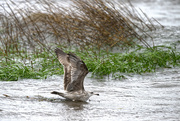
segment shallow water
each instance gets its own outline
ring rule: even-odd
[[[34,120],[39,121],[50,120],[54,121],[58,120],[78,120],[109,121],[115,120],[128,121],[168,121],[180,121],[180,68],[174,68],[170,69],[163,69],[159,70],[155,73],[148,73],[141,75],[126,75],[127,79],[121,80],[103,79],[91,79],[89,74],[85,81],[85,90],[90,91],[99,92],[100,96],[92,96],[87,103],[67,101],[58,96],[49,94],[51,91],[63,89],[62,85],[63,81],[63,77],[56,76],[50,77],[45,80],[37,80],[27,79],[11,82],[0,81],[0,121],[7,121]],[[179,40],[180,36],[180,4],[179,0],[140,0],[131,0],[136,7],[142,9],[148,16],[156,18],[158,21],[166,27],[164,29],[160,29],[153,33],[155,45],[165,44],[169,45],[173,43],[179,45],[176,47],[180,50]],[[0,4],[4,2],[4,0],[0,0]],[[22,2],[22,0],[15,0]]]
[[[156,18],[162,25],[169,26],[180,26],[180,1],[178,0],[130,0],[136,8],[140,8],[141,9],[150,17]]]
[[[54,120],[52,121],[61,120],[103,120],[101,121],[114,120],[128,121],[132,120],[134,121],[157,120],[166,120],[171,121],[180,120],[180,69],[176,68],[174,69],[170,69],[160,70],[155,73],[151,73],[140,75],[127,76],[127,79],[121,81],[113,80],[103,80],[93,79],[89,78],[90,75],[86,78],[85,85],[86,90],[93,91],[100,94],[100,96],[95,96],[91,97],[88,103],[67,101],[60,97],[55,95],[50,94],[51,91],[63,89],[62,85],[63,81],[63,77],[54,76],[49,78],[45,80],[22,80],[15,82],[0,82],[0,120],[5,121],[14,120],[12,121],[21,120]]]

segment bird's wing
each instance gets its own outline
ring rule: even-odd
[[[61,50],[57,48],[56,50],[55,48],[55,52],[60,63],[63,65],[64,69],[64,90],[67,90],[67,86],[71,83],[71,64],[69,62],[69,58],[68,60],[69,56],[70,55],[68,55],[64,52]]]
[[[84,62],[79,58],[75,55],[71,53],[69,53],[68,56],[69,61],[71,64],[71,82],[69,85],[68,84],[67,91],[75,91],[84,90],[84,86],[83,84],[85,76],[88,74],[88,70]]]

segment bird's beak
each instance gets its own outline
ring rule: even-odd
[[[99,96],[99,94],[93,92],[89,92],[93,95],[95,95]]]
[[[98,96],[100,95],[98,94],[93,94]]]

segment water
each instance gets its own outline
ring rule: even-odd
[[[141,75],[126,75],[127,79],[122,80],[102,79],[94,79],[90,78],[90,73],[85,80],[85,89],[89,91],[93,91],[100,94],[100,96],[93,96],[87,103],[67,101],[60,97],[55,95],[51,95],[50,92],[63,89],[63,76],[54,76],[44,80],[37,80],[27,79],[11,82],[0,81],[0,121],[19,121],[32,120],[41,121],[50,120],[54,121],[69,120],[87,121],[85,120],[102,121],[115,121],[119,120],[124,121],[165,121],[180,121],[180,67],[176,68],[168,69],[160,69],[155,73],[148,73]],[[169,45],[173,43],[179,45],[177,46],[180,50],[179,44],[180,39],[180,2],[177,0],[131,0],[136,7],[141,9],[151,17],[156,18],[159,22],[165,26],[165,28],[157,30],[153,35],[155,40],[155,45],[165,44]],[[0,4],[5,1],[0,0]],[[15,0],[22,2],[22,0]]]
[[[169,69],[161,70],[155,73],[150,73],[142,75],[133,75],[133,76],[121,81],[109,80],[97,80],[89,78],[90,75],[86,78],[85,85],[86,90],[97,92],[101,96],[95,96],[91,97],[87,103],[79,102],[75,102],[67,101],[60,97],[55,95],[50,94],[51,91],[63,89],[62,85],[63,81],[63,77],[56,77],[58,76],[51,77],[46,80],[22,80],[15,82],[1,82],[0,93],[0,120],[5,121],[14,120],[12,121],[21,120],[54,120],[52,121],[61,120],[96,120],[101,121],[116,120],[127,121],[134,120],[132,121],[159,120],[166,120],[171,121],[179,120],[180,114],[180,69],[176,68],[177,69]]]
[[[157,19],[160,23],[166,26],[180,26],[180,1],[178,0],[129,0],[132,1],[133,5],[135,5],[135,7],[142,9],[149,17],[153,17]]]

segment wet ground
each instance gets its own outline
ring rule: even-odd
[[[86,90],[96,92],[100,94],[100,96],[93,96],[87,103],[67,101],[60,97],[50,94],[51,91],[63,89],[62,85],[63,81],[63,76],[54,76],[44,80],[21,80],[14,82],[10,82],[0,81],[0,121],[20,121],[30,120],[43,121],[50,120],[54,121],[71,120],[85,121],[83,120],[102,121],[148,121],[180,121],[180,67],[176,68],[166,69],[161,69],[154,73],[148,73],[141,75],[126,75],[127,79],[121,80],[103,79],[96,79],[90,78],[90,74],[85,80],[85,86]],[[166,27],[158,30],[152,35],[154,36],[156,45],[165,44],[169,45],[173,44],[177,44],[179,49],[180,37],[180,2],[177,0],[140,0],[131,0],[136,7],[141,8],[148,15],[157,19]],[[4,1],[0,0],[0,4]]]

